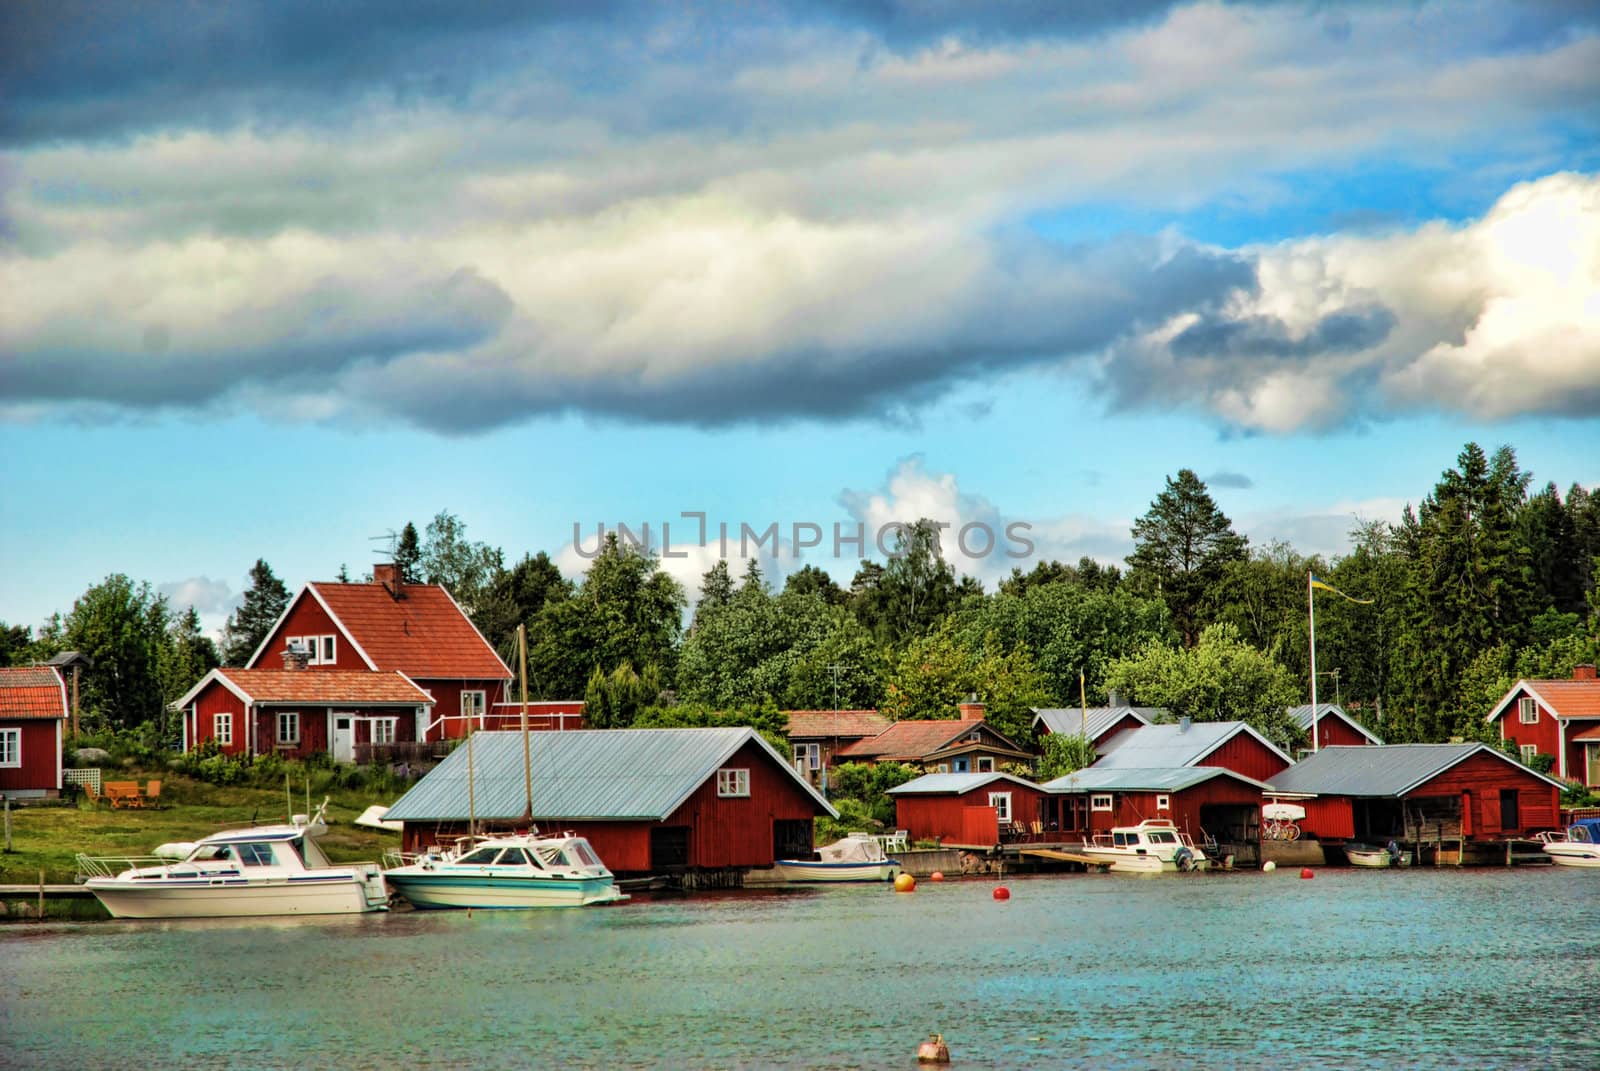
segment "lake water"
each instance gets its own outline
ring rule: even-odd
[[[1011,901],[992,900],[993,882],[926,883],[909,895],[874,886],[636,900],[616,907],[565,911],[390,914],[331,919],[8,926],[0,929],[0,1066],[35,1068],[199,1067],[214,1068],[914,1068],[916,1046],[932,1031],[944,1033],[957,1068],[1600,1069],[1600,874],[1560,868],[1445,870],[1321,870],[1308,882],[1289,872],[1153,878],[1081,875],[1010,880]]]

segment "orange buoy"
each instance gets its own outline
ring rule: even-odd
[[[1311,868],[1303,868],[1299,876],[1303,879],[1312,879],[1315,875]]]
[[[942,871],[934,871],[929,877],[930,882],[942,882],[945,880]]]
[[[1005,901],[1010,899],[1010,891],[1005,885],[999,885],[993,891],[993,898],[997,901]]]
[[[950,1064],[950,1056],[948,1048],[941,1035],[936,1033],[931,1035],[928,1040],[920,1044],[917,1051],[917,1059],[919,1064]]]
[[[911,892],[915,890],[916,884],[916,880],[912,875],[903,872],[895,878],[894,885],[895,892]]]

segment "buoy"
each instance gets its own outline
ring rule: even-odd
[[[1276,870],[1276,863],[1272,860],[1268,860],[1262,865],[1263,872],[1269,873]]]
[[[1300,875],[1301,879],[1311,879],[1315,876],[1313,871],[1309,868],[1302,868]]]
[[[999,885],[993,891],[993,898],[997,901],[1005,901],[1010,899],[1010,893],[1008,888],[1003,885]]]
[[[945,880],[942,871],[934,871],[929,877],[930,882],[942,882]]]
[[[895,892],[913,892],[916,886],[916,881],[914,877],[908,873],[903,872],[895,878],[894,885]]]
[[[928,1040],[920,1044],[917,1051],[917,1059],[919,1064],[950,1064],[950,1056],[948,1048],[940,1034],[931,1034]]]

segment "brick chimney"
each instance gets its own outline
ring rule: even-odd
[[[387,590],[392,598],[398,599],[402,598],[402,585],[399,567],[394,563],[378,563],[373,566],[373,579]]]
[[[282,655],[284,671],[297,671],[304,670],[308,667],[310,658],[310,651],[304,647],[294,644],[288,644]]]
[[[960,713],[960,720],[980,722],[985,719],[985,704],[977,700],[976,695],[971,695],[967,701],[958,704],[958,709]]]
[[[1594,681],[1598,678],[1595,664],[1580,664],[1573,667],[1573,680],[1582,681]]]

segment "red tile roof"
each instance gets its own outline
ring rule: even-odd
[[[1579,717],[1600,717],[1600,681],[1578,680],[1530,680],[1523,682],[1548,704],[1556,716],[1564,718]]]
[[[66,699],[62,680],[52,668],[37,666],[33,667],[0,667],[0,719],[62,719],[67,717]]]
[[[397,600],[379,583],[313,583],[308,585],[379,670],[397,670],[419,679],[509,679],[512,673],[443,588],[437,585],[406,585],[402,590],[404,597]]]
[[[889,719],[881,715],[875,709],[833,711],[799,710],[787,712],[790,738],[869,737],[880,734],[892,724]]]
[[[215,671],[254,701],[274,703],[297,702],[319,704],[382,705],[391,704],[420,705],[432,702],[428,695],[397,672],[376,672],[360,670],[302,670],[225,668]]]
[[[919,760],[943,747],[983,722],[948,720],[909,720],[896,722],[878,736],[861,740],[837,752],[835,757],[885,760]]]
[[[1578,732],[1567,739],[1573,742],[1581,742],[1600,741],[1600,725]]]

